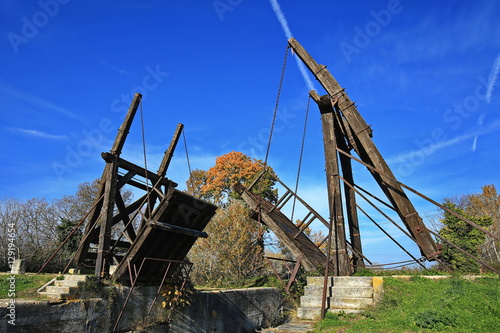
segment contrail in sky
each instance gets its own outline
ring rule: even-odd
[[[293,37],[288,25],[287,21],[285,17],[277,0],[269,0],[275,13],[277,18],[281,25],[288,40]],[[302,75],[309,90],[315,90],[314,85],[305,66],[300,59],[296,57],[297,64],[300,71]]]
[[[500,71],[500,54],[498,54],[495,60],[491,71],[488,79],[486,95],[486,102],[489,104],[491,101],[492,94]],[[477,126],[480,128],[482,125],[485,115],[486,114],[482,114],[479,118],[477,122]],[[478,136],[477,135],[474,139],[472,146],[472,151],[475,152],[477,145]]]
[[[479,136],[491,133],[499,128],[500,128],[500,118],[484,127],[478,129],[471,133],[467,133],[457,137],[449,139],[444,141],[436,142],[427,147],[423,147],[417,150],[399,154],[399,155],[393,157],[386,160],[387,164],[406,163],[409,159],[410,161],[414,158],[421,156],[427,157],[433,154],[437,151],[444,148],[448,147]],[[485,119],[481,116],[480,124]]]
[[[495,60],[492,70],[489,76],[486,95],[486,99],[487,103],[490,103],[492,95],[493,90],[499,73],[500,71],[500,53]]]
[[[478,130],[480,130],[483,124],[486,114],[484,113],[480,115],[476,123]],[[477,145],[478,135],[476,135],[473,141],[473,143],[472,148],[471,148],[474,153],[476,151]]]

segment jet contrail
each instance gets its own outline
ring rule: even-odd
[[[293,36],[290,30],[286,19],[277,0],[270,0],[270,2],[278,20],[280,23],[283,29],[287,39],[293,38]],[[309,90],[315,90],[314,85],[305,66],[300,59],[296,57],[297,64],[301,74],[302,75],[307,86]]]
[[[492,95],[493,90],[496,83],[497,78],[500,71],[500,53],[495,60],[492,70],[490,73],[488,81],[486,96],[486,99],[487,103],[490,103]]]
[[[481,114],[476,122],[476,124],[478,128],[478,130],[480,130],[484,122],[484,121],[486,114],[484,113],[482,114]],[[478,135],[476,135],[474,139],[472,147],[472,151],[475,152],[477,145]]]

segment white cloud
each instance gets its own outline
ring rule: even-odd
[[[81,120],[81,117],[66,109],[60,106],[54,104],[46,100],[40,98],[31,94],[20,90],[16,88],[2,80],[0,80],[0,96],[2,95],[7,96],[32,107],[37,110],[43,111],[44,113],[51,110],[64,115],[70,118]]]
[[[16,132],[31,136],[45,139],[60,140],[67,140],[67,137],[64,135],[56,135],[47,133],[42,131],[29,129],[17,128],[12,128],[10,129]]]
[[[487,87],[486,98],[487,103],[490,103],[494,87],[496,83],[498,75],[500,71],[500,53],[496,58],[489,76],[488,81]]]
[[[447,147],[453,146],[466,140],[490,133],[496,130],[500,125],[500,119],[498,119],[491,123],[488,127],[482,128],[471,133],[467,133],[448,140],[437,142],[429,146],[419,149],[397,155],[386,160],[389,165],[397,163],[404,163],[413,160],[414,158],[419,159],[423,156],[429,156],[433,154],[437,151]]]

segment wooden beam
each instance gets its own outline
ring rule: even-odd
[[[158,177],[164,178],[168,169],[179,139],[183,129],[185,125],[178,123],[176,130],[168,148],[165,152],[161,163],[157,173]],[[148,202],[144,211],[145,219],[146,220],[151,218],[151,214],[156,204],[157,199],[162,200],[165,195],[160,189],[161,184],[155,183],[151,189],[147,187],[147,191],[150,195]],[[167,193],[169,188],[167,186],[164,192]],[[178,185],[172,182],[173,187]],[[141,224],[141,228],[143,226],[144,220]]]
[[[352,258],[354,269],[363,268],[365,267],[362,253],[362,248],[356,204],[355,192],[348,186],[344,182],[345,204],[347,217],[352,250]],[[320,112],[323,114],[334,114],[334,127],[336,146],[343,150],[349,150],[347,141],[345,124],[342,123],[341,116],[339,113],[334,111],[334,104],[329,97],[329,95],[319,96],[315,91],[311,91],[310,95],[320,108]],[[352,170],[351,159],[341,154],[335,154],[339,159],[342,170],[343,177],[352,184],[354,183]]]
[[[183,124],[179,123],[178,125],[168,148],[165,152],[160,166],[157,172],[157,175],[161,177],[165,177],[167,171],[174,152],[175,150],[184,126]]]
[[[209,236],[204,232],[200,231],[182,227],[163,222],[157,221],[149,221],[148,224],[154,228],[157,228],[166,231],[180,234],[199,238],[206,238]]]
[[[134,97],[128,111],[123,123],[122,124],[119,129],[113,145],[111,151],[112,155],[120,156],[123,147],[131,126],[138,107],[141,101],[142,97],[141,93],[135,93]]]
[[[104,197],[101,217],[99,221],[100,227],[98,248],[95,272],[98,282],[102,278],[107,277],[109,273],[110,255],[110,243],[112,222],[114,210],[117,180],[118,170],[118,164],[115,162],[108,162],[105,167],[106,171],[106,176],[105,193]]]
[[[128,214],[122,214],[123,218],[122,221],[124,226],[125,232],[125,234],[131,244],[136,238],[136,233],[132,224],[132,223]],[[116,194],[115,199],[115,203],[120,213],[124,213],[126,210],[126,206],[122,197],[119,191],[117,191]]]
[[[335,263],[335,271],[331,272],[336,276],[350,276],[350,265],[346,242],[345,226],[342,202],[341,186],[339,176],[339,162],[336,149],[337,145],[337,138],[335,126],[335,118],[330,100],[323,101],[319,100],[316,101],[317,95],[312,94],[313,99],[317,102],[320,107],[324,147],[325,162],[327,182],[329,207],[331,225],[329,234],[332,241],[327,243],[333,245],[333,259]]]
[[[113,217],[113,225],[114,225],[125,219],[126,217],[127,216],[131,214],[135,211],[141,208],[146,202],[147,195],[148,194],[144,195],[134,202],[126,207],[125,210],[121,211]]]
[[[342,87],[338,83],[325,66],[317,64],[314,60],[294,38],[290,38],[289,44],[299,57],[309,69],[329,94],[331,98],[338,100],[339,111],[346,120],[355,137],[357,144],[354,148],[363,161],[382,171],[384,176],[372,173],[389,200],[393,205],[407,229],[414,237],[423,254],[429,259],[434,258],[439,251],[437,245],[425,226],[422,220],[401,187],[387,164],[376,147],[371,138],[371,130],[359,113],[355,105],[349,98]]]
[[[74,264],[79,266],[83,263],[90,244],[92,240],[94,231],[93,227],[95,227],[97,219],[98,219],[101,211],[103,202],[105,187],[106,172],[106,168],[104,168],[103,173],[99,182],[98,183],[98,189],[96,199],[100,201],[96,204],[92,212],[89,215],[85,229],[77,251],[75,254]]]
[[[177,187],[178,184],[166,178],[158,176],[155,172],[147,171],[143,168],[124,159],[118,157],[116,159],[120,168],[124,169],[128,171],[132,171],[141,176],[145,178],[147,173],[147,178],[153,182],[153,184],[159,183],[160,184],[169,187]],[[101,153],[102,158],[107,162],[114,160],[114,155],[110,153],[105,153]]]

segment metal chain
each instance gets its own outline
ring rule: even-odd
[[[289,46],[287,46],[284,58],[281,74],[278,91],[275,105],[273,117],[270,131],[268,143],[264,162],[264,168],[266,168],[272,139],[278,108],[281,92],[287,60]]]
[[[192,195],[195,195],[194,190],[194,186],[192,177],[192,173],[191,169],[190,162],[187,145],[185,135],[185,131],[182,131],[183,138],[185,150],[187,162],[189,174],[189,178],[191,185],[192,191]],[[188,192],[189,194],[189,191]]]
[[[299,160],[297,174],[295,188],[294,194],[295,192],[293,203],[291,215],[291,222],[294,223],[293,219],[294,217],[294,213],[297,197],[301,168],[303,158],[303,154],[305,142],[306,133],[308,121],[308,117],[311,97],[309,96],[308,98],[305,117],[303,132],[301,146]]]
[[[145,136],[144,117],[143,112],[143,103],[141,98],[140,105],[140,111],[141,125],[142,139],[143,151],[144,161],[145,175],[146,181],[147,197],[148,217],[151,218],[151,214],[150,195],[150,191],[148,174],[147,157],[146,145]]]

